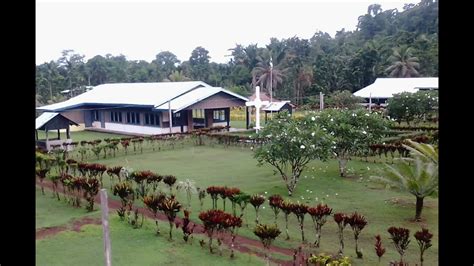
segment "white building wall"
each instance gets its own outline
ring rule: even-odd
[[[227,126],[227,122],[214,122],[213,124],[214,128],[216,126]]]
[[[101,122],[99,121],[95,121],[93,122],[92,123],[92,127],[97,128],[101,128]]]
[[[160,134],[164,134],[169,133],[169,128],[151,127],[147,126],[135,125],[116,123],[105,122],[105,129],[108,130],[122,132],[130,133],[145,134],[151,135]],[[180,126],[176,126],[172,128],[172,132],[175,133],[179,133],[181,132],[181,128]],[[183,126],[184,133],[185,132],[187,131],[187,126]]]

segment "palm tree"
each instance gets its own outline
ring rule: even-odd
[[[415,220],[420,222],[424,197],[434,195],[438,192],[438,151],[432,145],[417,143],[412,141],[408,141],[408,145],[404,145],[404,147],[410,150],[411,158],[401,158],[401,163],[395,166],[386,165],[385,171],[386,177],[376,177],[374,178],[399,187],[400,189],[405,190],[412,194],[416,197],[416,211]]]
[[[278,85],[283,83],[283,77],[285,77],[285,73],[287,69],[281,69],[279,65],[273,66],[272,58],[270,55],[269,61],[263,59],[258,62],[256,66],[252,71],[252,73],[256,78],[256,85],[260,85],[262,87],[267,88],[268,93],[273,96],[273,91],[277,89]]]
[[[165,82],[175,82],[186,81],[190,81],[191,79],[185,76],[183,72],[184,71],[179,71],[175,70],[167,77],[169,78],[162,80]]]
[[[418,58],[412,56],[412,47],[402,46],[401,47],[393,49],[393,53],[389,60],[391,61],[392,65],[387,68],[386,70],[391,77],[406,78],[417,76],[419,76],[418,68],[420,67]]]

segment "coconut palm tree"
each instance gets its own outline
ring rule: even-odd
[[[273,66],[272,57],[270,56],[269,60],[262,59],[257,63],[256,67],[252,70],[252,74],[256,77],[256,85],[260,85],[262,87],[266,88],[269,94],[273,95],[273,91],[277,89],[278,85],[283,83],[283,78],[285,77],[285,73],[288,69],[282,69],[279,65]]]
[[[385,164],[385,177],[376,177],[374,178],[399,187],[402,190],[408,191],[416,197],[416,211],[415,220],[420,222],[423,205],[423,201],[426,196],[436,195],[438,191],[438,151],[432,145],[417,143],[412,141],[408,141],[408,145],[402,145],[410,151],[411,158],[401,158],[400,163],[393,166]]]
[[[402,46],[401,47],[393,49],[393,53],[389,60],[391,61],[392,65],[387,68],[386,70],[391,77],[406,78],[419,76],[418,70],[420,66],[418,57],[412,57],[412,47]]]

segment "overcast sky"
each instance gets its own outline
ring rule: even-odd
[[[60,2],[48,0],[36,0],[36,63],[41,64],[47,61],[59,59],[62,50],[71,49],[89,59],[96,55],[110,54],[115,55],[123,54],[130,60],[144,60],[151,62],[160,51],[171,51],[182,61],[188,60],[193,49],[199,46],[206,48],[213,62],[223,63],[229,61],[230,48],[238,44],[246,45],[257,43],[260,48],[269,43],[271,36],[280,39],[295,36],[308,39],[317,31],[328,32],[333,38],[335,33],[343,28],[347,30],[356,30],[358,16],[368,13],[367,8],[370,4],[379,3],[383,10],[397,8],[400,12],[405,3],[416,3],[420,1],[398,0],[351,1],[347,0],[324,1],[312,0],[296,2],[259,0],[258,2],[246,0],[235,2],[229,0],[211,1],[186,1],[180,0],[171,2],[157,0],[139,1],[86,0],[80,1],[64,0]]]

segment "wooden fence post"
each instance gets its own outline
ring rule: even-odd
[[[100,192],[101,207],[102,213],[103,236],[104,242],[105,264],[105,265],[110,266],[112,265],[111,260],[111,248],[109,231],[108,210],[108,202],[106,189],[101,189]]]

